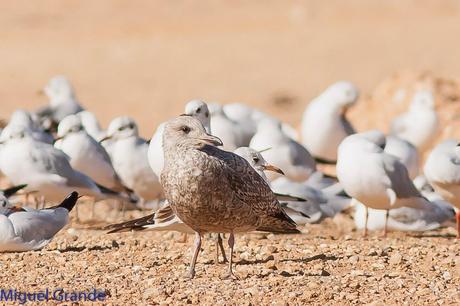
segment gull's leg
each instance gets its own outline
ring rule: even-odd
[[[95,211],[96,201],[93,201],[92,205],[91,214],[91,220],[94,220],[95,218]]]
[[[182,233],[182,239],[178,242],[183,243],[187,243],[188,239],[188,234],[186,233]]]
[[[389,215],[389,210],[386,210],[385,219],[384,228],[383,237],[386,237],[387,235],[387,226]]]
[[[37,197],[33,197],[33,198],[35,209],[39,209],[39,203]]]
[[[225,276],[225,278],[230,278],[236,280],[240,279],[234,274],[232,269],[233,259],[233,253],[235,241],[233,233],[230,233],[228,241],[228,243],[230,250],[229,269],[228,275]]]
[[[460,210],[456,212],[456,216],[457,230],[457,239],[460,239]]]
[[[201,236],[199,232],[195,232],[195,241],[194,246],[195,248],[193,254],[191,263],[188,277],[190,278],[188,279],[193,279],[195,275],[195,266],[201,246]]]
[[[223,258],[223,263],[229,262],[228,261],[223,244],[223,240],[220,234],[218,232],[217,236],[216,253],[216,264],[220,263],[219,262],[219,248]]]
[[[369,215],[368,211],[368,207],[366,205],[365,208],[365,222],[364,226],[363,237],[367,237],[368,231],[367,226],[368,228],[368,215]]]
[[[43,209],[44,209],[46,204],[45,203],[45,197],[42,195],[40,198],[40,208]]]
[[[79,212],[79,205],[77,205],[79,204],[75,205],[75,209],[73,210],[75,210],[76,222],[80,223]]]

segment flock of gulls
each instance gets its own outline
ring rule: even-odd
[[[149,142],[140,137],[135,119],[125,116],[113,119],[106,130],[102,129],[95,116],[80,104],[69,81],[63,76],[52,77],[43,90],[49,99],[49,104],[33,112],[18,109],[6,120],[0,135],[0,173],[12,187],[0,193],[0,251],[9,252],[36,250],[45,247],[56,233],[68,223],[71,209],[78,211],[77,200],[83,196],[99,201],[109,200],[150,212],[141,218],[107,226],[109,233],[136,230],[173,231],[196,235],[189,276],[193,278],[202,238],[209,233],[216,243],[216,261],[220,251],[227,262],[222,239],[226,234],[230,251],[228,276],[234,279],[232,260],[236,234],[257,231],[285,234],[300,233],[299,226],[331,218],[345,210],[352,212],[356,225],[366,235],[368,230],[399,231],[424,231],[452,225],[456,217],[458,237],[460,233],[460,146],[457,140],[448,140],[434,146],[422,166],[420,156],[432,143],[440,127],[432,92],[425,89],[416,91],[407,112],[394,119],[388,136],[378,130],[357,132],[345,114],[358,100],[359,92],[354,84],[343,81],[334,83],[307,105],[302,120],[301,133],[291,126],[260,110],[241,103],[223,105],[196,100],[186,103],[182,114],[159,125]],[[323,173],[321,163],[336,167],[336,177]]]

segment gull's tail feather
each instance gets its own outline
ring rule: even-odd
[[[136,219],[116,224],[109,225],[104,228],[104,230],[110,230],[106,233],[108,233],[127,232],[132,230],[137,231],[146,229],[146,227],[144,226],[155,224],[155,213],[153,213],[146,216]]]
[[[163,207],[156,212],[146,216],[140,218],[117,224],[110,225],[104,228],[104,230],[109,230],[108,233],[125,232],[133,230],[134,231],[148,230],[151,231],[175,231],[185,233],[195,233],[192,229],[180,220],[174,213],[172,209],[168,204]]]
[[[19,191],[27,186],[27,184],[22,184],[20,185],[14,186],[6,189],[4,190],[3,191],[4,196],[7,198],[13,195]]]
[[[278,211],[273,214],[268,215],[264,216],[262,224],[256,229],[259,231],[263,231],[267,232],[280,233],[290,234],[301,233],[297,228],[297,224],[288,216],[284,210],[280,207]]]
[[[318,157],[314,157],[314,159],[317,163],[322,164],[330,165],[334,165],[338,162],[336,161],[334,161]]]
[[[277,197],[278,201],[291,201],[306,202],[307,200],[303,198],[291,195],[286,194],[282,194],[274,192],[275,196]]]

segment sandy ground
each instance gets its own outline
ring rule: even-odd
[[[458,136],[460,88],[458,80],[460,45],[460,3],[454,0],[382,1],[353,0],[311,1],[138,1],[134,4],[119,0],[81,1],[44,0],[39,2],[22,1],[0,2],[0,118],[7,118],[15,108],[35,109],[47,101],[36,92],[55,74],[65,74],[72,80],[83,105],[95,112],[105,126],[115,116],[127,114],[138,120],[143,136],[150,137],[159,122],[181,113],[185,101],[196,98],[225,103],[240,101],[259,107],[296,126],[300,123],[302,111],[310,100],[332,82],[342,79],[354,81],[362,91],[362,98],[349,117],[359,130],[376,127],[386,130],[393,116],[405,110],[414,90],[420,86],[434,89],[443,126],[437,139]],[[460,244],[453,237],[455,231],[451,228],[422,234],[391,233],[388,238],[378,238],[376,232],[365,240],[354,230],[349,216],[342,216],[319,225],[306,226],[302,235],[280,236],[254,234],[237,237],[236,256],[236,273],[241,277],[239,281],[220,280],[227,266],[214,264],[214,245],[207,240],[198,262],[196,279],[189,281],[182,279],[188,265],[192,238],[185,244],[180,242],[182,235],[167,233],[129,233],[109,235],[91,228],[122,220],[107,209],[99,212],[100,222],[82,225],[73,221],[43,251],[0,255],[0,283],[2,288],[36,291],[61,287],[71,290],[103,289],[109,296],[107,304],[281,304],[359,304],[454,305],[460,302]],[[140,216],[142,212],[132,212],[124,218]],[[90,213],[87,207],[82,210],[84,216]]]
[[[378,232],[371,233],[369,238],[362,238],[361,233],[354,230],[353,223],[346,214],[318,225],[309,225],[302,229],[303,234],[293,235],[253,234],[236,236],[235,270],[240,279],[235,281],[221,279],[227,273],[227,265],[215,263],[215,253],[214,240],[206,238],[198,261],[196,278],[190,281],[185,278],[194,238],[190,236],[187,243],[182,243],[182,234],[145,232],[109,234],[93,228],[102,226],[104,222],[80,224],[73,222],[65,229],[42,251],[0,255],[0,285],[33,292],[47,289],[62,288],[68,291],[83,291],[95,288],[102,290],[108,295],[105,303],[114,305],[177,304],[282,305],[344,305],[359,304],[382,305],[456,305],[460,300],[460,245],[454,237],[455,230],[451,228],[420,234],[392,233],[386,238],[380,238]],[[99,204],[97,209],[102,209],[98,216],[115,222],[117,211],[108,211],[108,205]],[[80,214],[86,221],[90,205],[83,205],[80,209]],[[124,218],[140,216],[142,212],[130,212]]]

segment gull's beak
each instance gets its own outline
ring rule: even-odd
[[[199,139],[201,140],[207,144],[215,146],[222,146],[223,144],[221,140],[218,137],[207,134]]]
[[[99,141],[99,143],[101,143],[112,138],[114,136],[108,135],[106,136]]]
[[[17,205],[13,206],[10,208],[10,211],[15,212],[20,212],[25,210],[21,207]]]
[[[268,164],[261,166],[264,171],[267,170],[267,171],[271,171],[276,172],[282,175],[285,175],[283,171],[279,168],[275,166]]]
[[[269,147],[262,150],[259,150],[258,153],[262,153],[268,151],[272,149],[273,148]]]
[[[60,140],[61,140],[66,136],[61,136],[56,138],[55,138],[53,143],[55,143]]]

